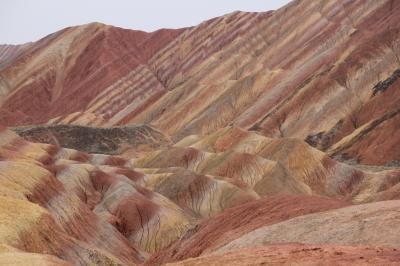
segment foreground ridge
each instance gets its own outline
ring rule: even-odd
[[[397,198],[400,193],[394,180],[399,180],[400,172],[398,168],[371,172],[336,162],[323,153],[296,139],[272,139],[237,128],[226,128],[207,136],[189,136],[173,146],[160,146],[154,151],[138,151],[135,158],[86,153],[49,144],[27,142],[7,129],[1,133],[0,165],[1,223],[5,231],[0,240],[9,250],[29,253],[46,253],[76,264],[136,264],[145,262],[149,265],[157,265],[218,252],[255,247],[244,252],[243,259],[266,251],[269,244],[296,242],[318,245],[311,248],[325,249],[326,255],[314,258],[319,261],[337,251],[346,253],[338,261],[355,261],[353,250],[369,255],[372,251],[368,246],[390,247],[395,249],[376,249],[382,253],[370,261],[393,262],[399,255],[397,234],[392,226],[398,217],[399,201],[388,201],[365,204],[367,202]],[[232,255],[216,255],[217,261],[221,259],[228,263]],[[299,160],[299,153],[313,159],[305,164]],[[272,256],[272,260],[291,260],[291,251],[282,258]],[[10,206],[18,206],[18,216]],[[381,232],[386,230],[388,235],[382,238]],[[349,247],[362,244],[367,248]],[[307,235],[303,230],[315,229]],[[39,259],[51,259],[34,255]],[[257,251],[259,245],[266,246]],[[297,251],[298,246],[289,247]],[[330,237],[328,232],[339,238]]]

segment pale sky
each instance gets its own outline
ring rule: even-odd
[[[238,10],[245,11],[264,11],[277,9],[291,1],[287,0],[141,0],[41,0],[0,0],[0,44],[18,44],[37,40],[49,34],[69,26],[73,26],[93,22],[100,22],[125,28],[152,31],[162,28],[178,28],[196,25],[205,20]]]

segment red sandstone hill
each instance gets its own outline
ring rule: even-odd
[[[164,29],[151,33],[131,30],[95,23],[63,29],[36,42],[22,45],[0,45],[0,265],[161,265],[167,263],[186,265],[398,265],[400,261],[400,148],[400,0],[329,0],[325,1],[295,0],[279,10],[259,13],[236,12],[206,21],[195,27],[174,30]]]
[[[60,115],[66,115],[86,109],[89,103],[107,87],[122,79],[137,67],[143,67],[143,71],[148,74],[148,81],[152,80],[160,86],[155,90],[163,90],[152,70],[145,66],[150,57],[156,52],[167,44],[184,30],[162,30],[152,33],[148,33],[117,28],[98,23],[93,23],[87,25],[69,28],[57,32],[31,45],[17,56],[13,57],[12,61],[1,68],[2,86],[3,97],[2,102],[2,124],[11,125],[31,124],[44,123],[53,118]],[[144,93],[136,90],[137,97]]]
[[[269,137],[293,137],[307,140],[312,145],[342,160],[350,160],[366,164],[393,164],[399,160],[398,139],[390,136],[398,135],[400,53],[399,34],[400,4],[396,1],[327,1],[320,3],[309,0],[295,1],[274,12],[256,13],[237,12],[207,21],[195,27],[178,30],[162,30],[152,33],[121,29],[97,23],[64,29],[37,42],[19,47],[1,47],[0,87],[2,95],[0,118],[2,124],[10,126],[44,123],[62,123],[98,126],[111,126],[138,123],[151,124],[176,140],[188,135],[209,133],[232,124],[240,127],[257,131]]]

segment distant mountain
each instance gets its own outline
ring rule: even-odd
[[[121,29],[97,23],[64,29],[30,45],[21,51],[17,47],[5,48],[5,59],[8,63],[0,69],[2,101],[0,116],[1,124],[11,126],[44,123],[62,123],[101,126],[111,126],[135,123],[149,123],[177,139],[192,134],[206,134],[231,124],[260,132],[269,137],[292,137],[305,139],[312,145],[334,154],[338,158],[372,164],[392,163],[400,158],[400,153],[390,149],[399,144],[398,138],[391,137],[398,133],[399,113],[399,99],[400,55],[399,4],[395,1],[295,1],[275,12],[255,13],[237,12],[207,21],[195,27],[178,30],[162,30],[152,33]]]

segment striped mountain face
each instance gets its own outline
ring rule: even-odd
[[[206,21],[194,27],[179,29],[163,29],[152,33],[123,29],[98,23],[68,28],[52,34],[36,42],[19,45],[0,45],[0,265],[162,265],[168,263],[179,265],[399,265],[400,259],[400,125],[400,0],[296,0],[278,10],[258,13],[236,12]]]

